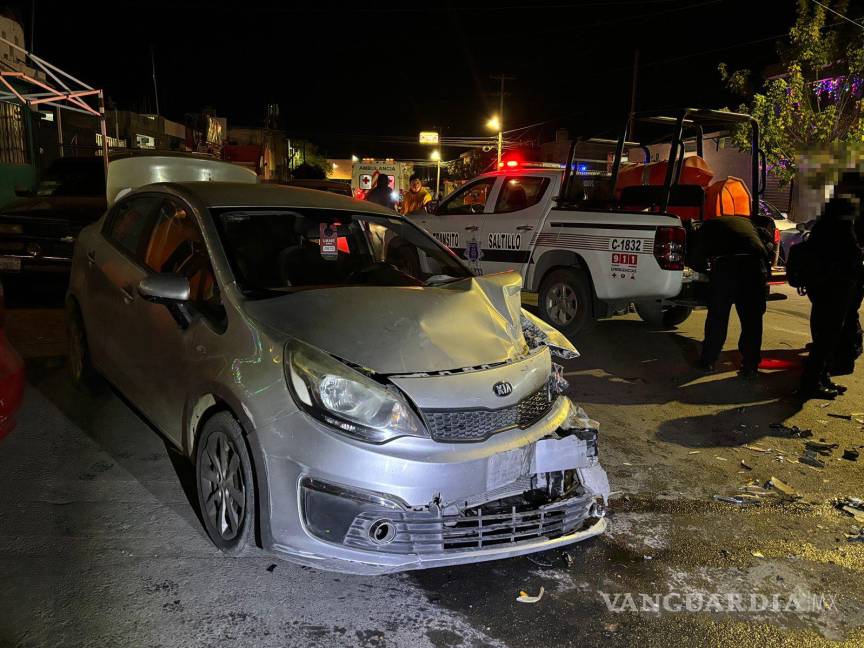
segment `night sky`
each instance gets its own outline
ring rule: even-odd
[[[328,2],[271,3],[252,0],[240,3],[146,2],[115,1],[108,4],[36,1],[35,52],[94,86],[102,87],[119,108],[154,111],[150,51],[155,53],[161,113],[181,122],[184,114],[210,105],[232,125],[261,125],[268,101],[280,104],[283,126],[293,136],[319,142],[331,156],[377,153],[391,146],[379,136],[415,136],[419,130],[436,128],[451,136],[485,135],[485,120],[497,110],[496,83],[489,75],[504,73],[519,77],[507,85],[506,128],[544,122],[549,139],[558,125],[587,136],[619,125],[628,109],[634,48],[641,50],[637,110],[689,105],[714,107],[739,103],[724,90],[716,69],[719,61],[758,71],[777,60],[775,43],[794,21],[795,0],[587,0],[580,2],[514,0],[494,3],[466,2],[392,3],[364,0],[345,5]],[[22,17],[29,38],[31,0],[5,3]],[[394,156],[420,155],[420,149],[394,146]]]

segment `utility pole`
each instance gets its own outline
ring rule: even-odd
[[[499,102],[499,107],[498,120],[499,124],[497,144],[497,162],[499,168],[501,164],[503,143],[504,117],[504,98],[505,94],[504,89],[505,85],[505,81],[509,81],[516,80],[516,76],[501,74],[497,75],[491,75],[491,79],[500,81]]]
[[[635,127],[635,110],[637,87],[639,60],[639,49],[635,49],[634,54],[632,78],[631,90],[630,107],[628,129],[628,139],[635,141],[634,137]]]
[[[156,115],[160,114],[159,106],[158,91],[156,76],[154,46],[151,44],[150,48],[151,52],[151,61],[152,75],[154,90],[155,101]]]
[[[29,49],[31,53],[35,53],[35,28],[36,6],[36,0],[31,0],[31,12],[30,35],[30,45]]]

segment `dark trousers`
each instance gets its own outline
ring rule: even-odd
[[[834,278],[829,281],[807,287],[807,293],[811,302],[810,328],[813,342],[802,374],[802,388],[811,389],[827,383],[830,370],[843,337],[844,326],[848,317],[855,292],[855,281]]]
[[[864,300],[864,280],[860,278],[850,300],[837,348],[831,365],[829,369],[829,373],[836,376],[853,374],[855,361],[862,353],[864,345],[864,337],[860,321],[859,311]]]
[[[766,308],[766,278],[762,263],[758,258],[750,256],[732,256],[714,259],[710,273],[708,313],[705,325],[705,337],[702,348],[702,362],[712,364],[716,362],[726,340],[731,307],[734,303],[741,325],[741,333],[737,346],[743,357],[742,368],[746,370],[756,370],[761,360],[761,346],[763,330],[763,318]]]

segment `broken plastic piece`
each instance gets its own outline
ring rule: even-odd
[[[796,490],[776,477],[772,476],[766,484],[766,488],[772,488],[782,495],[786,499],[795,500],[803,497],[795,491]]]
[[[797,460],[801,463],[812,466],[818,468],[824,468],[825,464],[823,460],[818,459],[815,453],[811,450],[806,450],[804,454]]]
[[[545,591],[542,585],[537,596],[533,596],[529,595],[524,591],[520,591],[519,596],[515,599],[521,603],[529,603],[531,604],[539,602],[542,598]]]
[[[856,461],[859,457],[859,451],[853,448],[848,448],[844,450],[842,458],[851,461]]]
[[[809,450],[824,455],[830,455],[832,450],[838,447],[838,443],[829,443],[822,441],[810,440],[805,443],[805,447]]]
[[[752,467],[743,460],[741,460],[740,463],[741,466],[747,470],[752,470]]]
[[[765,558],[764,554],[758,551],[752,551],[751,554],[752,555],[755,557],[760,558]]]

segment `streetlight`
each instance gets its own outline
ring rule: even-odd
[[[497,131],[497,157],[498,169],[501,165],[503,139],[502,124],[498,116],[493,116],[486,124],[488,128]]]
[[[430,160],[437,162],[436,181],[436,185],[435,200],[438,200],[440,189],[440,179],[441,161],[441,157],[440,150],[435,149],[431,152],[430,156]]]
[[[359,159],[356,155],[352,155],[351,158],[352,163],[355,163],[359,161]]]

